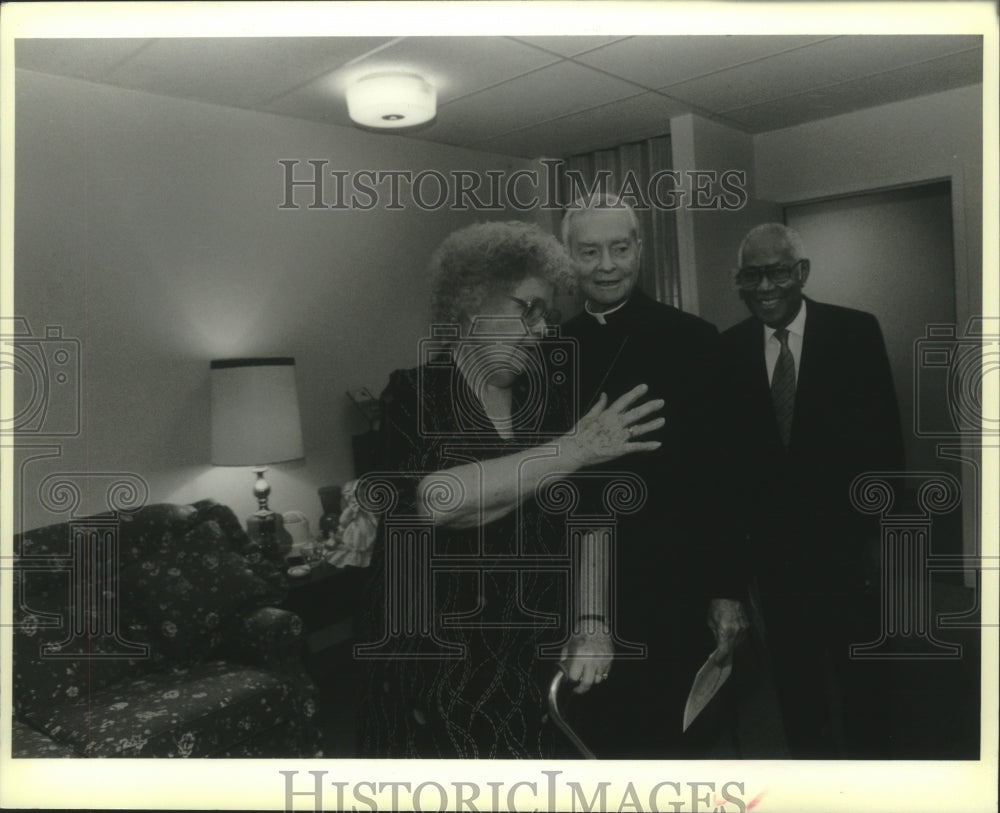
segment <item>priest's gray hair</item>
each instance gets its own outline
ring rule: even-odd
[[[629,219],[630,229],[633,238],[637,241],[641,238],[641,230],[638,218],[632,206],[627,202],[614,195],[602,193],[593,193],[595,194],[580,197],[567,207],[561,225],[561,236],[563,244],[569,248],[569,239],[573,218],[581,212],[599,210],[617,210],[624,211]]]

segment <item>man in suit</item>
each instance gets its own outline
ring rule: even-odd
[[[708,506],[713,465],[708,363],[719,337],[715,328],[704,320],[653,300],[637,287],[643,240],[634,210],[602,195],[569,206],[561,232],[585,300],[584,311],[563,325],[563,336],[576,339],[580,369],[580,408],[587,409],[604,393],[612,401],[638,384],[648,384],[648,397],[664,400],[665,427],[648,438],[663,441],[660,449],[652,454],[627,456],[604,468],[605,473],[623,471],[640,477],[646,489],[646,504],[636,513],[618,517],[612,584],[613,597],[608,626],[618,637],[617,653],[606,682],[574,702],[581,735],[600,758],[648,758],[693,757],[704,754],[713,733],[705,723],[682,736],[684,701],[697,667],[714,650],[709,625],[716,636],[720,661],[726,661],[746,626],[735,579],[710,554],[712,518],[719,513]],[[625,644],[644,645],[644,658]]]
[[[883,696],[885,664],[851,659],[848,647],[878,638],[877,523],[852,507],[849,487],[856,476],[869,471],[900,471],[903,466],[901,422],[887,354],[878,322],[872,314],[813,301],[802,294],[811,269],[797,233],[781,224],[769,223],[752,228],[740,245],[735,283],[752,316],[723,333],[720,343],[724,414],[722,421],[732,461],[730,492],[752,572],[756,575],[763,626],[791,756],[804,758],[875,757],[886,755],[888,697]]]

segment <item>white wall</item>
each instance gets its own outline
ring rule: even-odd
[[[61,456],[25,467],[24,528],[54,521],[39,505],[36,486],[51,472],[135,472],[150,484],[150,501],[189,501],[212,496],[245,516],[254,509],[250,471],[209,466],[209,359],[237,356],[290,355],[296,357],[306,461],[278,465],[269,473],[274,510],[302,509],[315,522],[321,511],[315,488],[352,477],[351,435],[367,428],[344,393],[349,388],[367,387],[377,396],[393,368],[415,366],[428,321],[426,263],[434,247],[450,230],[474,220],[531,216],[519,213],[481,214],[416,209],[357,211],[309,210],[309,190],[299,192],[300,210],[279,210],[284,195],[281,159],[328,159],[328,169],[511,170],[532,166],[526,161],[413,140],[156,96],[19,70],[16,88],[16,139],[15,314],[27,317],[36,335],[51,324],[82,345],[82,435],[61,441]],[[98,477],[80,510],[104,510]]]
[[[924,412],[931,408],[942,424],[947,414],[946,391],[936,383],[928,387],[927,377],[914,375],[914,354],[918,341],[925,337],[927,324],[954,323],[956,318],[952,253],[951,197],[948,183],[941,183],[790,206],[786,211],[787,223],[800,233],[812,266],[805,292],[816,299],[871,312],[880,320],[900,405],[908,468],[917,471],[933,471],[942,467],[935,453],[937,440],[919,437],[913,430],[916,387],[923,386],[919,404]],[[885,240],[885,234],[893,234],[894,240]]]
[[[799,202],[948,178],[952,185],[956,277],[958,282],[957,310],[960,322],[982,310],[982,192],[983,156],[982,85],[975,85],[876,107],[754,136],[758,196],[781,203]]]
[[[681,273],[688,291],[696,290],[696,302],[689,299],[684,305],[723,329],[746,317],[746,309],[732,291],[729,279],[738,245],[746,230],[760,222],[782,220],[783,205],[947,178],[951,183],[958,315],[960,322],[981,311],[982,237],[982,86],[976,85],[876,107],[752,136],[692,114],[670,119],[674,166],[676,170],[746,170],[750,195],[747,205],[737,212],[678,210],[678,233]]]
[[[746,308],[739,299],[731,281],[737,249],[744,234],[757,223],[781,219],[781,207],[761,198],[755,164],[753,137],[692,114],[671,119],[671,133],[674,169],[683,172],[694,170],[723,172],[737,170],[745,172],[749,198],[742,208],[732,211],[694,211],[685,206],[677,211],[678,247],[682,278],[683,308],[696,313],[723,330],[747,316]]]

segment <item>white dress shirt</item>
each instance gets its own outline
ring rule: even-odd
[[[788,332],[788,345],[794,362],[796,386],[803,344],[804,330],[806,318],[806,302],[803,298],[798,314],[786,328]],[[775,336],[775,329],[764,324],[765,354],[765,359],[769,384],[772,380],[781,346],[780,342]]]

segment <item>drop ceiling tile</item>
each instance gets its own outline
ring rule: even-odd
[[[468,144],[555,118],[639,94],[643,90],[637,86],[570,62],[561,62],[443,106],[439,109],[437,121],[428,137],[435,139],[437,134],[442,134],[447,143]]]
[[[689,108],[658,94],[649,92],[499,136],[472,145],[478,149],[532,158],[545,156],[562,158],[632,141],[636,141],[669,132],[671,117],[689,112]]]
[[[864,77],[758,105],[724,112],[723,117],[736,125],[753,133],[765,132],[853,111],[982,82],[982,50],[975,49],[882,73],[876,76]]]
[[[833,84],[876,74],[968,49],[979,38],[952,36],[850,36],[822,42],[678,84],[672,84],[662,89],[669,95],[715,113],[760,104]]]
[[[566,57],[573,57],[611,43],[629,38],[617,36],[586,36],[568,35],[566,36],[520,36],[511,38],[521,42],[533,45],[555,54]]]
[[[295,90],[291,91],[255,107],[259,111],[328,124],[353,126],[348,114],[343,92],[334,86],[329,77],[323,77]]]
[[[827,39],[816,36],[785,36],[729,35],[725,36],[638,36],[597,49],[576,58],[579,61],[650,88],[660,88],[716,71]]]
[[[231,106],[249,108],[322,73],[332,71],[352,59],[385,42],[388,38],[346,37],[284,37],[280,38],[182,38],[160,39],[109,73],[107,81],[112,84],[151,92]]]
[[[15,39],[15,63],[17,67],[58,75],[69,76],[101,82],[113,66],[133,55],[155,40],[149,39],[49,39]]]
[[[441,105],[436,122],[398,135],[449,144],[472,145],[511,154],[562,156],[656,134],[663,119],[692,110],[757,133],[916,95],[981,81],[982,36],[905,36],[783,37],[529,37],[314,38],[48,39],[16,40],[15,59],[18,67],[128,87],[148,92],[255,109],[327,123],[349,125],[341,85],[353,71],[370,70],[386,61],[433,73],[441,85]],[[665,82],[661,97],[644,92],[647,84]],[[775,47],[792,49],[766,57]],[[609,71],[630,79],[616,80]]]
[[[393,42],[373,53],[265,103],[259,109],[269,112],[328,123],[351,126],[346,110],[345,89],[352,80],[369,73],[396,70],[419,73],[433,83],[437,89],[439,106],[533,70],[557,62],[559,58],[505,38],[495,37],[412,37]]]
[[[406,37],[374,54],[357,61],[341,72],[343,81],[372,72],[387,70],[405,70],[421,74],[437,87],[439,104],[443,104],[458,98],[498,84],[559,61],[560,57],[546,53],[506,37],[455,36],[451,37]]]

